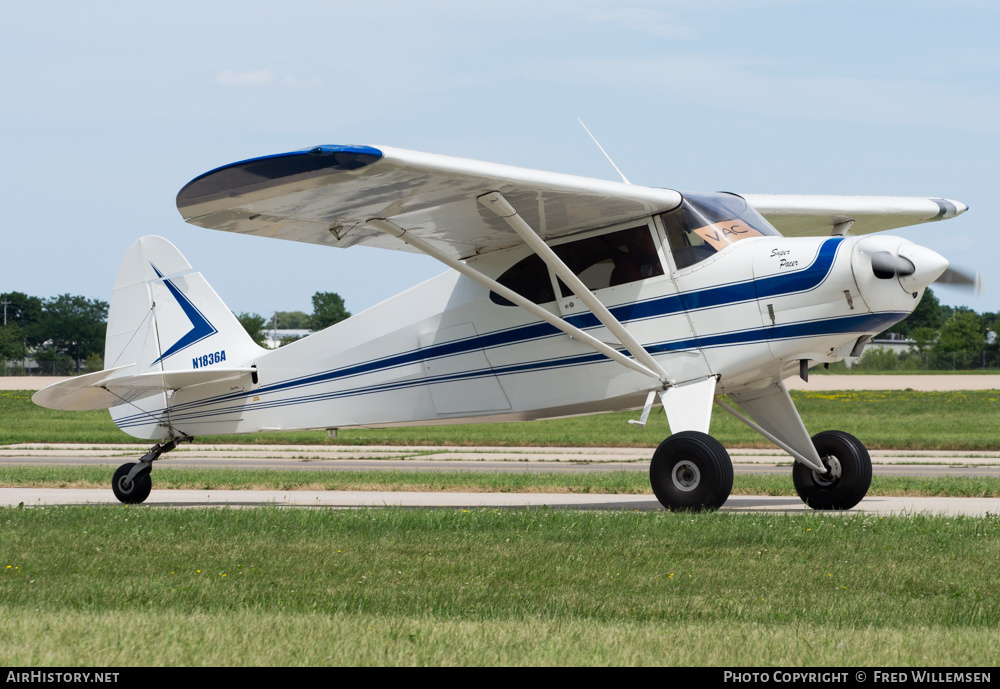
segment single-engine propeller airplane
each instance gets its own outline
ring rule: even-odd
[[[143,236],[129,248],[116,279],[108,317],[104,370],[49,386],[32,397],[40,406],[75,410],[109,408],[115,424],[131,436],[158,441],[144,457],[115,471],[112,488],[120,501],[139,504],[151,492],[151,463],[178,444],[206,434],[538,419],[640,408],[642,426],[658,398],[672,433],[651,456],[650,479],[657,499],[669,510],[719,508],[730,495],[734,471],[727,450],[708,433],[714,403],[793,456],[792,480],[801,499],[814,509],[851,509],[867,494],[872,472],[868,451],[856,437],[833,429],[810,437],[782,381],[793,374],[807,377],[809,367],[859,355],[870,338],[912,313],[926,287],[935,280],[972,283],[937,253],[900,238],[869,233],[957,216],[968,209],[960,202],[939,198],[686,193],[383,147],[326,145],[229,164],[199,176],[182,188],[175,201],[185,221],[206,228],[342,248],[359,245],[425,253],[452,269],[327,329],[273,351],[258,348],[204,278],[163,237]]]

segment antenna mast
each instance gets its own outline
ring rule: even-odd
[[[590,137],[617,172],[625,184],[632,184],[625,176],[590,131],[579,117],[576,117],[578,121]]]

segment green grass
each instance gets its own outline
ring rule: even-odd
[[[880,666],[927,665],[988,666],[995,664],[1000,620],[1000,531],[995,514],[986,518],[886,517],[855,515],[684,515],[661,512],[577,512],[566,510],[335,510],[72,507],[0,510],[0,662],[8,666],[257,665],[677,665]]]
[[[791,392],[806,426],[813,432],[837,428],[858,436],[870,449],[1000,450],[1000,391],[924,392],[906,391]],[[432,426],[385,429],[342,429],[337,440],[330,440],[323,431],[199,437],[196,442],[261,444],[428,445],[655,447],[669,432],[660,410],[642,430],[626,422],[639,412],[623,412],[555,420],[511,423]],[[119,443],[136,441],[115,427],[106,411],[60,412],[37,407],[30,402],[30,392],[0,392],[0,445],[30,442],[65,443]],[[719,408],[713,414],[711,433],[728,447],[772,447],[767,441]]]
[[[604,473],[553,473],[454,471],[366,470],[355,471],[189,468],[162,466],[153,471],[154,489],[225,490],[325,490],[520,493],[552,493],[653,495],[646,471],[619,471]],[[1000,497],[1000,481],[990,477],[928,477],[875,475],[868,496],[950,497]],[[97,466],[71,467],[63,466],[0,466],[0,487],[109,488],[112,468]],[[785,475],[735,474],[732,495],[795,496],[790,468]]]
[[[833,364],[829,369],[819,366],[811,368],[809,372],[810,377],[814,375],[870,375],[889,376],[902,375],[909,376],[913,375],[928,376],[965,376],[1000,375],[1000,368],[950,369],[903,369],[885,370],[867,369],[862,366],[857,365],[850,367],[843,365]]]

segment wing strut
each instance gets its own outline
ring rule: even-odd
[[[656,373],[658,378],[664,383],[668,383],[668,374],[608,309],[565,264],[558,256],[517,213],[500,192],[492,192],[477,198],[480,203],[505,221],[529,246],[563,281],[608,330],[621,342],[635,359]]]
[[[401,239],[418,250],[438,260],[453,269],[488,288],[575,339],[589,346],[620,364],[655,379],[663,380],[666,375],[661,375],[659,367],[652,369],[628,357],[582,330],[572,325],[517,293],[469,266],[449,256],[427,242],[386,219],[368,219],[367,224],[376,229]]]

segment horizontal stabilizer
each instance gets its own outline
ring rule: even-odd
[[[152,372],[138,375],[120,375],[128,370],[134,369],[134,365],[125,366],[77,377],[51,385],[37,392],[32,398],[34,403],[51,409],[76,411],[106,409],[145,398],[160,393],[207,384],[246,379],[248,383],[254,372],[252,368],[181,370]]]

